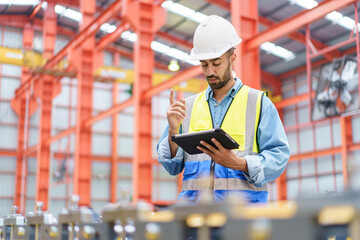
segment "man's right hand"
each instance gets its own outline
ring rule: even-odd
[[[180,125],[184,119],[186,115],[186,111],[185,100],[179,101],[175,101],[173,88],[172,90],[171,88],[170,96],[169,101],[170,99],[170,105],[167,109],[167,118],[169,125],[169,134],[174,135],[172,134],[177,134],[179,133]]]
[[[180,129],[180,125],[184,119],[186,115],[186,109],[185,100],[181,101],[175,101],[173,88],[172,90],[171,88],[170,96],[169,101],[170,99],[170,105],[167,110],[167,118],[169,126],[169,135],[168,139],[170,147],[171,153],[171,158],[175,157],[178,146],[177,144],[171,141],[171,135],[173,135],[178,134]]]

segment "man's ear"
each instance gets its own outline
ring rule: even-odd
[[[235,62],[236,58],[236,54],[234,53],[233,53],[230,58],[231,65],[232,64]]]

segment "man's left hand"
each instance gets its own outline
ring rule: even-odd
[[[211,145],[204,141],[200,141],[200,144],[204,146],[205,147],[198,146],[196,147],[200,150],[211,157],[215,163],[222,165],[222,166],[236,170],[247,171],[247,164],[245,159],[246,158],[237,156],[234,152],[229,149],[224,148],[214,137],[210,140],[216,145],[217,149]]]

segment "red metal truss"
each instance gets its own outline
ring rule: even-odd
[[[51,136],[52,108],[52,100],[57,94],[62,87],[54,82],[54,77],[46,75],[42,77],[35,90],[36,95],[41,99],[38,137],[37,168],[36,175],[36,189],[35,200],[40,201],[44,203],[44,209],[47,210],[49,198],[49,188],[50,154],[50,147],[45,144],[45,140]],[[44,45],[44,56],[50,59],[53,55],[57,30],[57,25],[55,9],[55,1],[48,1],[48,6],[44,13],[43,39]]]
[[[142,99],[142,92],[152,86],[152,75],[154,67],[154,54],[151,48],[151,44],[154,39],[155,32],[166,23],[166,14],[164,9],[160,6],[156,5],[154,0],[142,1],[126,0],[123,15],[126,20],[132,25],[138,37],[134,47],[134,69],[135,75],[133,91],[134,99],[134,112],[133,163],[133,172],[132,176],[133,190],[133,201],[136,202],[141,199],[151,202],[152,198],[152,145],[151,122],[152,118],[151,103],[151,99]]]
[[[18,140],[16,156],[16,167],[15,176],[16,176],[15,183],[15,188],[14,205],[19,207],[20,212],[23,213],[25,212],[25,204],[27,171],[27,157],[25,153],[28,143],[29,128],[28,128],[30,97],[28,93],[28,96],[24,96],[17,100],[16,107],[17,111],[16,112],[18,116]],[[25,49],[30,49],[32,46],[34,31],[30,24],[24,25],[23,34],[23,45]],[[22,70],[21,82],[23,82],[31,75],[27,68],[23,67]],[[14,101],[11,102],[12,106],[14,105]]]
[[[38,13],[41,8],[42,4],[44,1],[45,0],[41,0],[36,6],[29,17],[29,20],[32,20],[37,13]]]
[[[116,40],[120,37],[122,33],[130,28],[130,24],[126,22],[121,23],[114,32],[108,34],[104,37],[98,42],[96,44],[96,49],[97,51],[101,51],[105,49],[108,45]]]
[[[257,1],[249,0],[240,0],[238,1],[231,1],[231,8],[230,10],[232,18],[232,22],[234,26],[237,30],[239,35],[243,40],[244,43],[248,39],[253,38],[258,32],[258,5]],[[234,65],[234,70],[240,77],[243,82],[251,87],[258,89],[261,89],[261,80],[260,67],[259,48],[247,49],[246,44],[241,44],[239,48],[236,48],[235,52],[239,56]]]
[[[262,43],[275,40],[304,26],[308,24],[316,21],[323,17],[327,14],[347,6],[353,3],[357,2],[357,0],[344,0],[340,1],[326,1],[321,3],[317,6],[311,9],[302,12],[281,22],[274,25],[268,29],[247,40],[245,40],[244,44],[247,50],[251,50],[260,46]]]
[[[93,82],[94,84],[93,72],[95,68],[95,32],[86,29],[94,23],[93,17],[96,9],[96,0],[80,0],[80,6],[82,17],[83,25],[80,26],[82,32],[92,32],[80,46],[76,48],[72,48],[70,54],[70,62],[77,70],[77,78],[78,82],[77,87],[77,97],[75,139],[74,165],[73,176],[73,194],[80,196],[79,205],[84,206],[91,206],[91,169],[92,165],[91,152],[91,138],[92,134],[91,127],[84,126],[83,122],[92,116],[92,112]],[[114,13],[109,13],[109,17]]]

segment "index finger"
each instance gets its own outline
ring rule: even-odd
[[[171,106],[175,101],[174,95],[174,91],[171,87],[170,94],[170,98],[169,96],[170,104]]]

